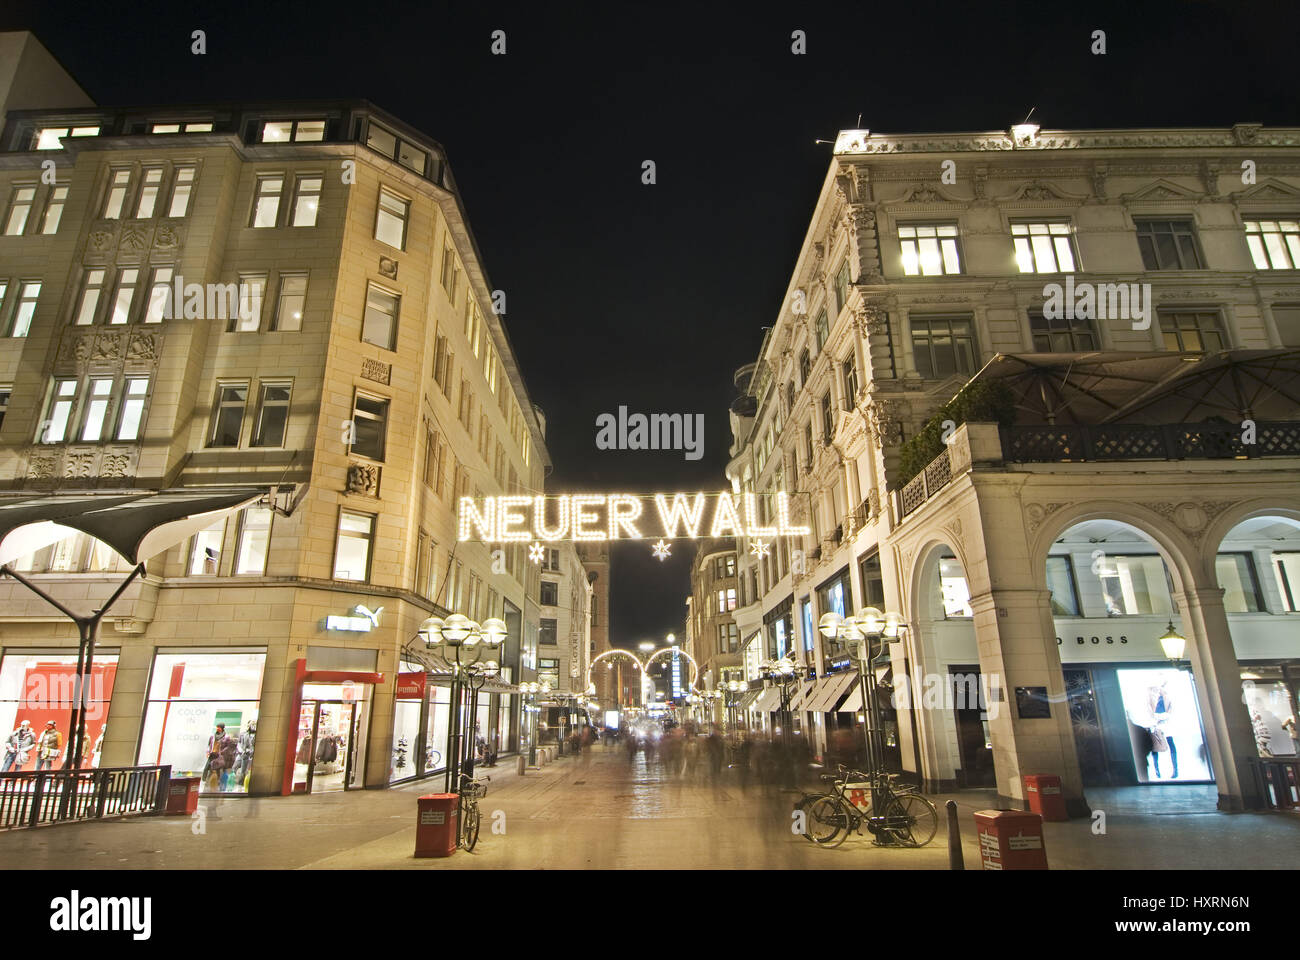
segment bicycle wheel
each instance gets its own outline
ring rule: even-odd
[[[933,803],[919,795],[912,793],[893,796],[885,810],[884,834],[900,845],[918,847],[928,844],[934,837],[938,828],[937,810]]]
[[[837,847],[846,839],[850,831],[849,817],[843,805],[837,797],[828,794],[815,797],[805,808],[806,814],[805,835],[810,841],[829,848]]]
[[[464,843],[467,852],[473,852],[478,840],[480,825],[480,814],[476,804],[469,804],[465,810]]]

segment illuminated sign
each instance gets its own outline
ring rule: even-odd
[[[325,629],[355,632],[369,632],[374,628],[378,627],[380,615],[385,607],[381,606],[372,612],[366,606],[358,604],[353,612],[361,616],[339,616],[335,615],[327,616],[325,622]]]
[[[585,494],[550,496],[511,495],[480,498],[464,497],[459,498],[459,541],[476,539],[485,542],[519,542],[590,541],[656,538],[662,539],[743,536],[757,539],[809,535],[810,527],[791,524],[789,496],[785,491],[767,494],[769,510],[759,511],[760,494],[723,492],[686,494],[680,492],[669,495]],[[710,522],[704,526],[706,511]]]

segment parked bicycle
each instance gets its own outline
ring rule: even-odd
[[[459,799],[459,833],[457,846],[463,848],[468,852],[472,852],[478,841],[481,817],[477,802],[486,797],[487,791],[486,783],[490,781],[490,776],[476,779],[469,775],[462,774],[458,793]]]
[[[918,793],[915,785],[899,783],[897,774],[880,773],[874,776],[839,765],[837,775],[823,774],[821,780],[834,785],[828,792],[804,795],[795,805],[795,810],[804,813],[804,836],[811,842],[827,847],[837,847],[852,833],[859,833],[863,825],[874,836],[873,844],[918,847],[928,844],[938,831],[938,811],[933,803]]]

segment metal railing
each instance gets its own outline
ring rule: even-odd
[[[952,480],[950,450],[946,449],[923,470],[903,487],[899,500],[901,517],[905,517],[920,507],[927,499]]]
[[[1002,427],[1000,431],[1004,460],[1011,462],[1044,462],[1258,458],[1281,456],[1300,456],[1300,421],[1257,421],[1252,434],[1237,423],[1214,421],[1196,423],[1165,424],[1041,425]]]
[[[1257,784],[1266,805],[1272,809],[1294,809],[1300,806],[1300,757],[1272,758],[1252,758]]]
[[[133,767],[44,770],[0,773],[0,829],[34,827],[43,824],[79,821],[161,812],[166,806],[171,770],[170,765]]]

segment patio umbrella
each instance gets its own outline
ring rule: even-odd
[[[1198,357],[1194,362],[1184,362],[1163,379],[1134,397],[1102,422],[1195,423],[1213,418],[1283,420],[1300,417],[1300,349],[1225,351]]]

